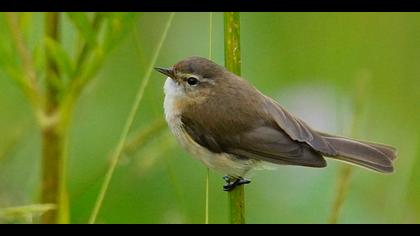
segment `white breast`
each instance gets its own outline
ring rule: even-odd
[[[167,79],[164,86],[165,95],[164,108],[166,120],[172,132],[182,146],[197,159],[210,168],[225,174],[238,177],[245,177],[246,173],[253,167],[255,166],[256,161],[250,160],[238,159],[229,154],[216,154],[208,150],[197,143],[185,132],[181,119],[182,110],[179,109],[176,105],[179,101],[186,98],[182,87],[177,85],[172,79],[168,78]]]

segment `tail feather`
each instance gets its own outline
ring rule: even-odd
[[[339,160],[352,163],[358,165],[381,172],[386,173],[390,173],[394,170],[392,161],[396,159],[396,149],[387,145],[379,144],[351,139],[342,137],[334,136],[327,134],[321,134],[327,142],[330,143],[337,152],[337,155],[331,157]]]

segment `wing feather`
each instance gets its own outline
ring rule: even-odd
[[[235,155],[241,158],[246,158],[271,162],[276,164],[295,165],[318,167],[323,167],[327,165],[320,153],[316,152],[304,143],[295,142],[285,133],[281,130],[274,128],[276,127],[263,126],[244,132],[228,135],[230,138],[217,137],[213,136],[211,130],[207,130],[204,126],[198,124],[190,119],[184,117],[182,119],[185,131],[191,136],[194,141],[211,151],[217,153],[223,152]]]
[[[279,128],[289,135],[289,137],[293,140],[306,143],[314,149],[320,152],[325,155],[332,156],[336,156],[337,154],[336,150],[332,147],[330,143],[323,138],[318,132],[311,129],[306,123],[299,119],[295,117],[280,106],[277,102],[270,98],[265,95],[265,107],[267,111],[275,121]]]

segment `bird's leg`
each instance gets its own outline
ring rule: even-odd
[[[229,176],[224,176],[223,178],[226,182],[226,183],[223,187],[224,191],[229,191],[233,190],[236,186],[239,186],[244,184],[248,184],[252,181],[239,177],[240,178]]]

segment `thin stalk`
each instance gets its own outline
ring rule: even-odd
[[[209,186],[210,170],[211,169],[207,168],[206,175],[206,182],[205,187],[206,185],[205,192],[205,224],[209,224],[209,197],[210,191]],[[210,61],[212,58],[212,20],[213,14],[211,11],[209,14],[209,38],[208,57]]]
[[[137,152],[138,152],[150,141],[155,137],[161,135],[160,133],[167,127],[164,119],[159,118],[154,121],[152,121],[150,127],[134,132],[135,134],[127,141],[122,153],[126,156],[131,157]],[[91,183],[105,175],[108,169],[105,167],[93,173],[89,179],[85,180],[85,184],[80,187],[74,191],[73,191],[72,195],[76,198],[86,191],[86,189],[91,188]],[[158,151],[163,153],[163,149]],[[166,145],[161,145],[166,147],[170,144]],[[111,160],[112,155],[108,160]]]
[[[101,188],[93,210],[89,219],[89,224],[94,224],[96,221],[99,212],[101,208],[111,180],[116,167],[120,158],[122,152],[126,143],[127,138],[135,117],[137,113],[140,103],[143,97],[144,92],[147,85],[154,66],[156,62],[163,44],[165,40],[173,19],[175,14],[176,13],[170,13],[163,33],[158,44],[150,64],[146,71],[145,75],[139,88],[136,97],[129,114],[127,120],[125,124],[115,151],[112,157],[110,165]]]
[[[59,109],[59,91],[55,85],[60,76],[55,61],[47,55],[46,92],[46,103],[44,115],[49,122],[43,124],[41,128],[42,132],[42,181],[41,202],[44,204],[55,204],[57,209],[46,212],[42,218],[42,223],[68,223],[68,210],[67,191],[65,178],[66,160],[65,152],[66,130],[61,124],[61,120],[57,113]],[[45,22],[45,32],[46,36],[59,42],[60,18],[59,13],[54,12],[46,13]]]
[[[350,165],[345,165],[340,168],[339,172],[339,176],[336,189],[337,189],[336,195],[334,199],[330,216],[329,221],[330,224],[337,224],[349,190],[350,186],[351,178],[353,171],[353,167]],[[364,74],[357,79],[355,87],[356,92],[354,95],[354,105],[352,123],[350,127],[350,135],[353,136],[357,133],[356,130],[356,122],[359,121],[363,112],[365,99],[367,94],[366,89],[369,78],[367,74]]]
[[[339,219],[340,214],[347,196],[347,195],[350,185],[351,176],[353,171],[353,167],[350,165],[345,165],[340,168],[339,173],[339,177],[336,189],[337,189],[337,192],[334,200],[332,209],[329,221],[330,224],[337,224]]]
[[[227,69],[236,74],[239,75],[241,74],[241,67],[240,44],[240,14],[236,12],[225,12],[224,15],[224,37],[225,65]],[[245,224],[245,196],[244,185],[235,187],[232,191],[229,192],[230,214],[230,222],[233,224]]]

